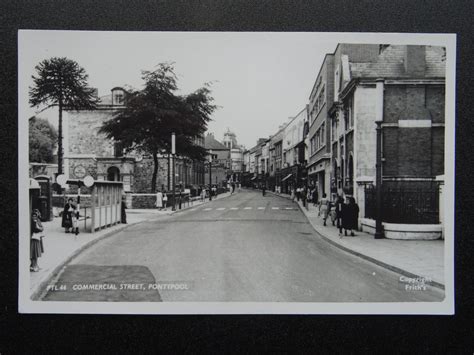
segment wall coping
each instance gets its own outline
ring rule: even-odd
[[[442,224],[399,224],[382,222],[385,231],[394,232],[416,232],[420,233],[427,232],[442,232]],[[366,218],[359,218],[360,224],[375,228],[375,220]]]

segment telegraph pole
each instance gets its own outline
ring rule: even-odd
[[[211,175],[212,165],[212,150],[210,150],[209,153],[210,153],[209,158],[209,201],[212,201],[212,179]]]
[[[176,200],[175,189],[175,158],[176,150],[175,133],[173,132],[171,136],[172,150],[172,159],[173,173],[172,177],[173,193],[173,205],[172,210],[175,211],[176,209],[176,203],[175,198]]]

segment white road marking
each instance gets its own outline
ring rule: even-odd
[[[232,210],[237,210],[240,208],[234,207],[229,208]]]
[[[289,210],[293,210],[293,208],[291,207],[287,207],[284,209]]]
[[[264,207],[258,207],[259,210],[264,210],[266,208]]]
[[[280,208],[278,207],[272,207],[273,210],[278,210]]]
[[[204,208],[204,211],[208,211],[212,210],[212,208]]]
[[[218,210],[225,210],[225,208],[223,207],[219,208],[216,209]]]
[[[248,210],[252,209],[252,207],[246,207],[243,209]]]

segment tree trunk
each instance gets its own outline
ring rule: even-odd
[[[156,192],[156,186],[158,169],[159,165],[157,153],[155,152],[152,153],[154,164],[152,178],[151,191],[152,193]]]
[[[154,193],[156,192],[156,183],[157,179],[158,167],[159,162],[158,161],[158,157],[156,152],[153,152],[154,167],[153,172],[151,186],[151,192]]]
[[[62,143],[63,137],[62,130],[63,132],[62,125],[62,111],[63,109],[62,104],[62,100],[59,100],[58,108],[59,112],[58,133],[58,154],[57,152],[58,158],[58,175],[63,174],[63,145]]]

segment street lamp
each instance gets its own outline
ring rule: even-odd
[[[209,201],[212,201],[212,179],[211,175],[212,165],[212,150],[210,150],[209,153]]]
[[[376,125],[376,229],[374,237],[376,239],[383,239],[382,212],[382,140],[382,133],[383,111],[384,83],[384,79],[376,79],[376,117],[375,121]]]
[[[175,189],[175,159],[176,147],[175,136],[175,132],[172,132],[171,137],[171,143],[172,147],[171,149],[172,155],[173,177],[172,175],[173,194],[173,205],[172,210],[174,211],[176,210]]]

